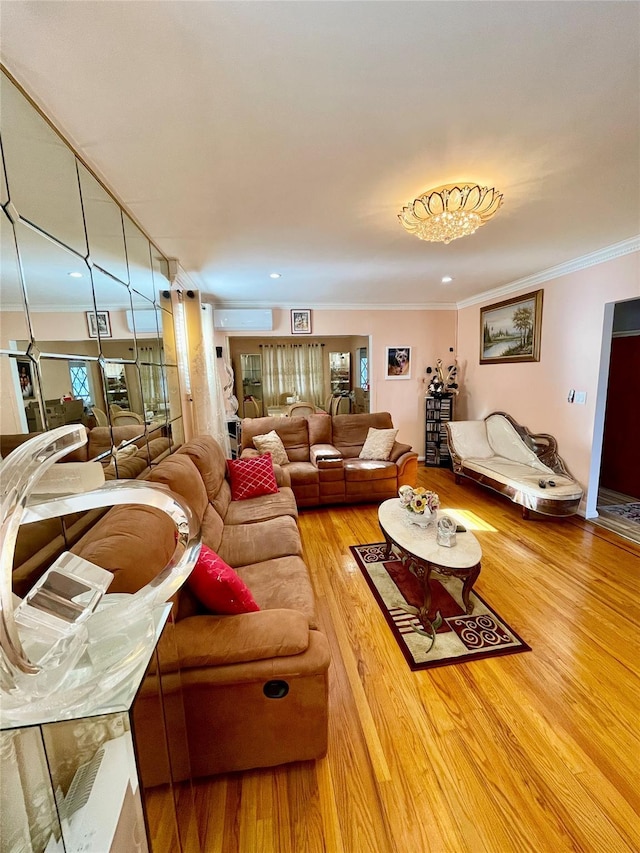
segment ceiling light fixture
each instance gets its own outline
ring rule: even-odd
[[[450,243],[451,241],[473,233],[493,217],[502,204],[503,196],[497,189],[484,187],[469,183],[442,185],[424,193],[404,207],[398,218],[407,231],[426,241]]]
[[[75,278],[79,278],[83,277],[83,274],[79,272],[72,272],[68,273],[69,276]]]
[[[277,279],[281,277],[281,274],[276,272],[272,272],[269,277],[273,279]]]
[[[443,284],[447,284],[452,282],[454,277],[446,275],[442,277],[441,281]]]

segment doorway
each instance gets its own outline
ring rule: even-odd
[[[587,514],[594,522],[634,541],[640,542],[640,444],[637,440],[637,432],[640,419],[640,298],[607,305],[605,311],[605,328],[594,432],[594,441],[590,487]]]

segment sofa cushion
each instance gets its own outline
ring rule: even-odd
[[[358,456],[366,440],[369,428],[384,429],[394,429],[390,413],[383,412],[370,414],[346,415],[337,415],[332,417],[333,431],[332,443],[342,454],[346,458],[354,458]]]
[[[251,590],[253,595],[261,610],[285,609],[298,611],[306,616],[310,628],[318,628],[313,590],[306,565],[300,557],[287,556],[276,560],[272,560],[251,564],[238,568],[237,573]]]
[[[327,414],[313,414],[307,418],[309,435],[309,444],[312,446],[317,444],[322,445],[328,445],[332,444],[332,418],[327,416]]]
[[[189,586],[201,603],[212,613],[225,614],[233,614],[246,613],[260,610],[247,586],[231,567],[226,564],[217,554],[206,545],[202,545],[197,561],[188,579]]]
[[[393,447],[398,430],[396,429],[376,429],[371,427],[368,431],[366,440],[359,454],[359,458],[367,460],[388,460]]]
[[[224,518],[231,497],[226,478],[227,469],[226,465],[227,461],[219,444],[211,436],[201,435],[184,444],[176,453],[188,456],[199,471],[205,487],[209,501],[215,505],[218,512]]]
[[[303,485],[317,485],[319,481],[319,473],[317,467],[310,462],[291,462],[286,468],[291,478],[292,487]]]
[[[391,452],[389,456],[389,461],[393,462],[397,462],[405,453],[410,453],[412,449],[411,445],[395,441],[393,446]]]
[[[224,529],[224,523],[222,518],[213,505],[209,504],[205,510],[202,521],[201,533],[202,541],[215,551],[219,553]]]
[[[114,574],[114,579],[108,589],[109,593],[122,592],[131,593],[136,592],[152,580],[168,563],[176,548],[175,527],[168,520],[167,516],[162,510],[140,505],[115,506],[70,550],[74,553]]]
[[[273,468],[272,458],[270,452],[255,458],[227,460],[231,489],[232,500],[242,500],[277,493],[278,489]]]
[[[395,479],[397,475],[397,468],[395,463],[383,460],[366,460],[357,458],[345,460],[344,465],[345,481],[365,481],[380,480],[392,478]]]
[[[177,624],[175,635],[182,670],[204,667],[214,667],[245,662],[255,667],[255,661],[300,654],[307,650],[310,638],[308,622],[303,614],[289,610],[263,610],[255,614],[239,614],[232,619],[220,616],[204,615],[185,619]]]
[[[494,451],[487,439],[485,421],[478,421],[465,421],[449,422],[446,427],[449,429],[455,452],[461,459],[474,458],[478,459],[489,458],[494,455]]]
[[[300,537],[296,521],[288,515],[279,518],[243,525],[224,525],[219,548],[215,549],[226,562],[234,568],[264,561],[292,555],[301,556],[302,550]],[[210,544],[205,538],[205,532],[203,526],[203,541]]]
[[[288,464],[289,459],[282,441],[274,429],[267,434],[254,436],[253,441],[256,448],[261,454],[270,453],[274,463],[280,465]]]
[[[271,494],[241,501],[231,501],[228,506],[227,512],[224,518],[224,525],[230,525],[252,523],[288,515],[296,519],[298,515],[295,497],[290,487],[279,488],[277,494]]]
[[[207,493],[203,481],[197,468],[188,456],[182,455],[176,453],[166,458],[158,465],[151,469],[148,479],[154,482],[166,485],[170,490],[184,498],[194,511],[201,522],[208,504]]]
[[[569,499],[579,499],[582,495],[582,489],[576,481],[569,477],[554,473],[551,469],[541,463],[542,468],[535,468],[525,463],[518,462],[502,457],[495,456],[490,459],[465,460],[465,468],[474,471],[499,483],[513,487],[514,491],[524,494],[529,494],[547,501],[565,501]],[[541,488],[538,483],[542,479],[546,481],[552,479],[556,486]],[[522,499],[516,502],[522,503]]]
[[[527,446],[512,424],[503,415],[493,414],[486,419],[487,440],[494,453],[498,456],[531,466],[541,471],[550,470],[539,459],[535,452]]]
[[[88,431],[87,455],[90,460],[104,453],[110,452],[114,445],[118,446],[125,442],[131,442],[139,447],[143,447],[146,442],[146,437],[144,434],[144,425],[133,424],[114,427],[96,427]]]
[[[302,417],[270,417],[264,418],[244,419],[242,423],[242,449],[253,447],[253,436],[262,435],[274,429],[282,441],[290,461],[309,461],[309,436],[307,419]]]

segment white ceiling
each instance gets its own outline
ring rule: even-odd
[[[5,66],[55,121],[163,251],[179,260],[198,286],[220,304],[243,306],[449,306],[640,234],[640,4],[636,2],[232,2],[0,2],[0,50]],[[404,232],[396,217],[402,206],[427,188],[466,179],[500,188],[505,202],[495,219],[473,235],[446,245],[425,243]]]

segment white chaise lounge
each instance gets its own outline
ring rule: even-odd
[[[530,511],[553,516],[568,516],[577,512],[583,493],[582,487],[571,475],[557,452],[557,444],[552,435],[531,433],[505,413],[495,411],[483,420],[450,422],[446,424],[448,442],[457,484],[464,476],[507,496],[514,502],[522,506],[523,517],[528,519]]]

